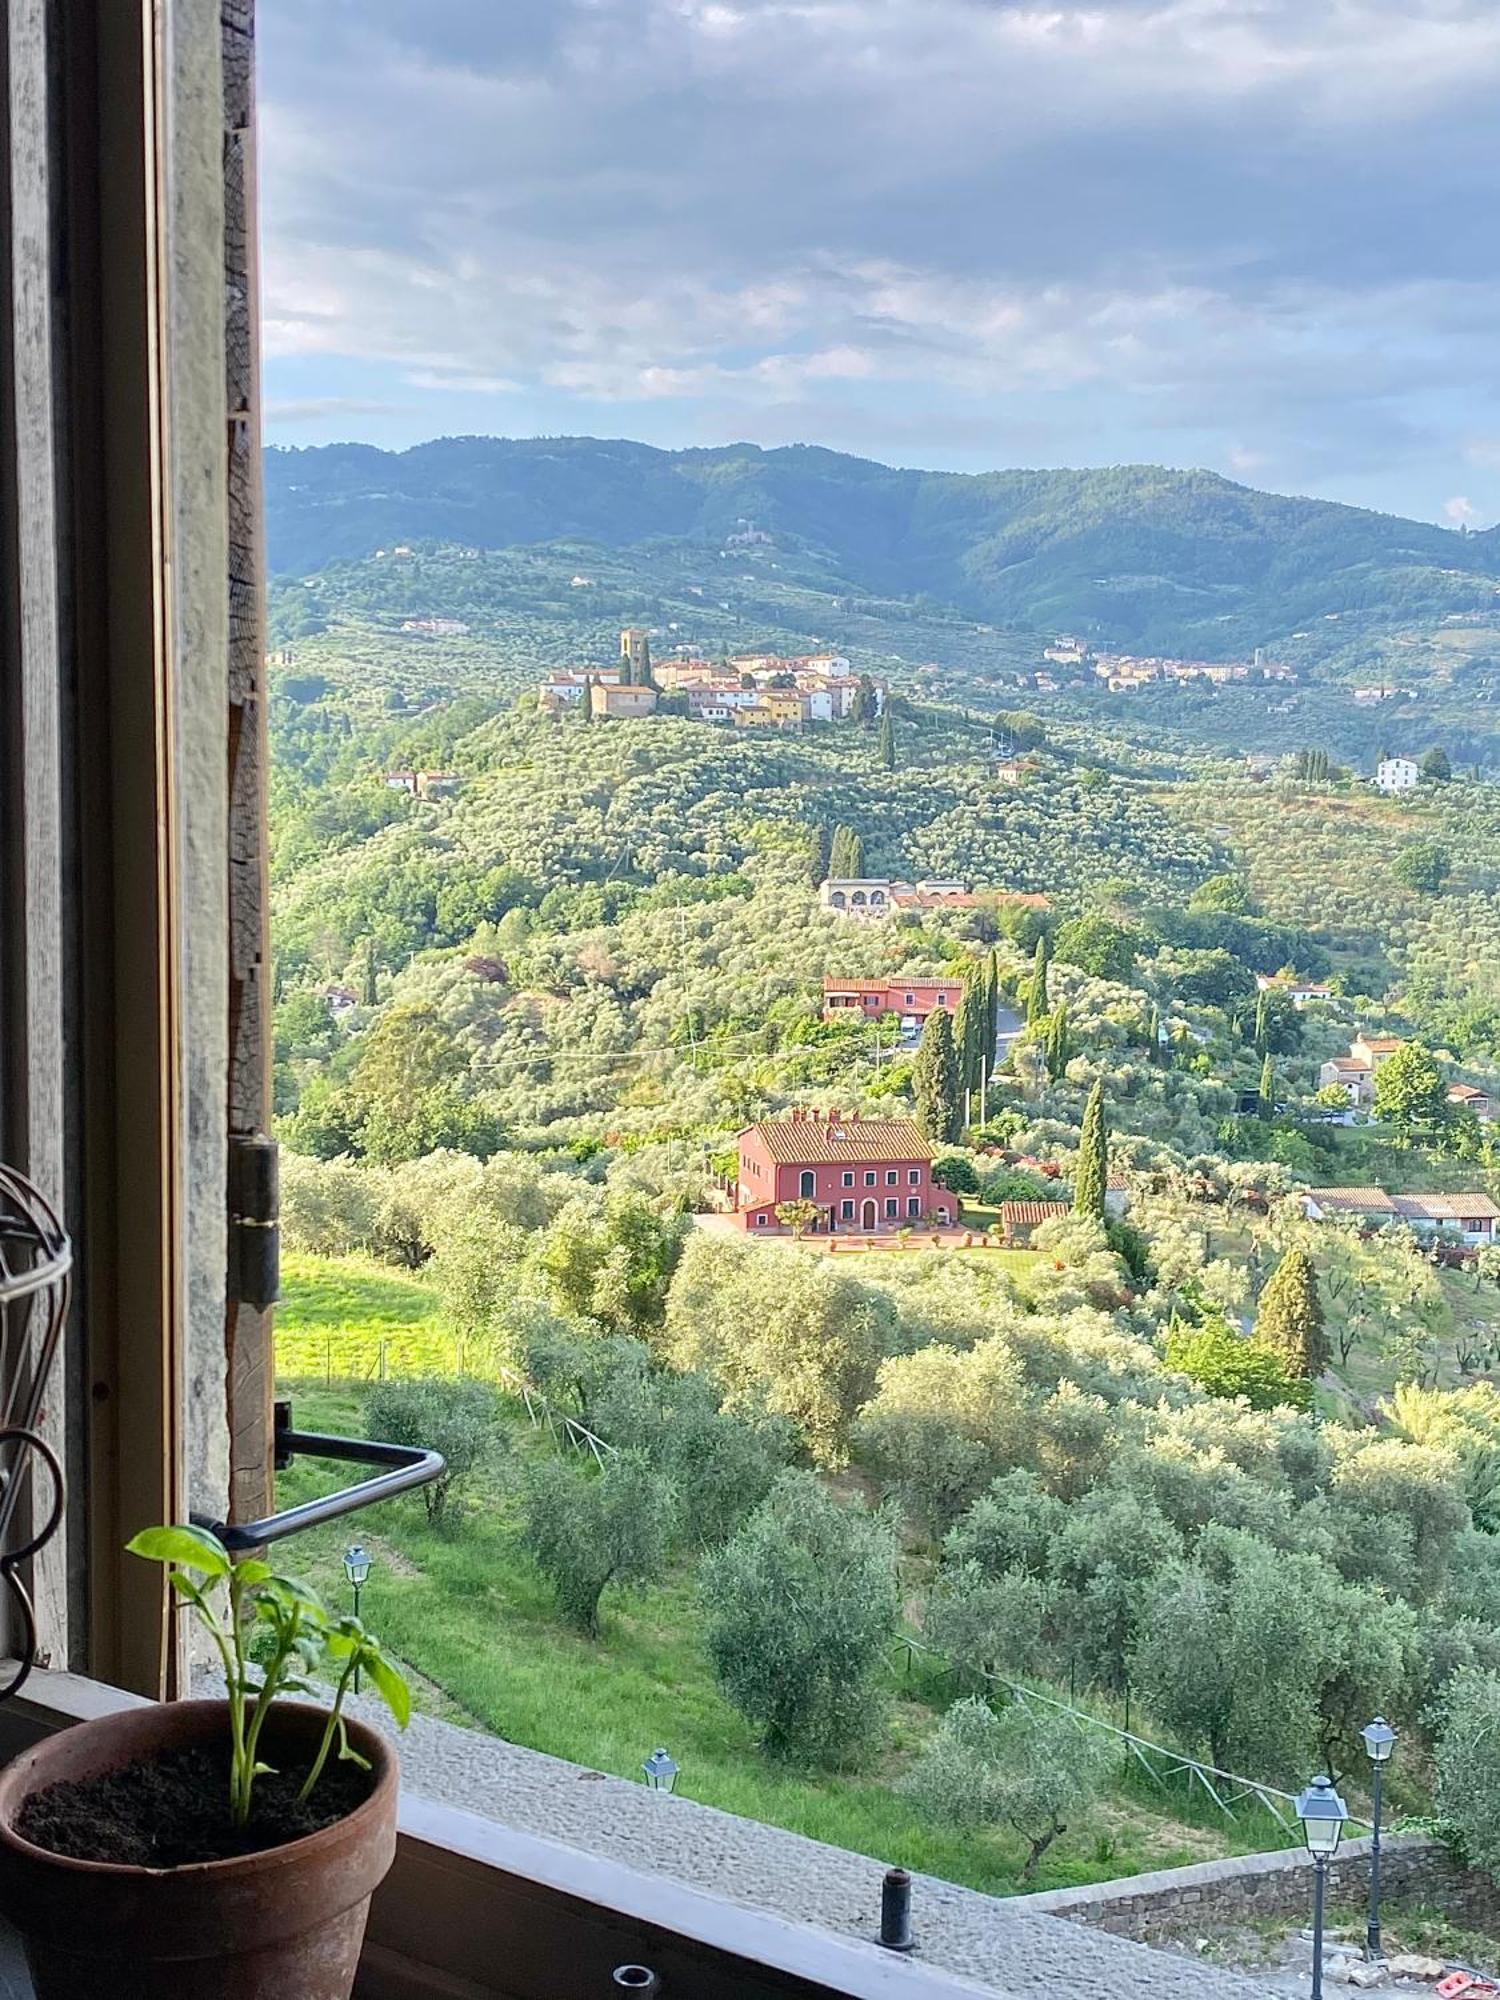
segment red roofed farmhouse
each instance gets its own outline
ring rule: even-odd
[[[877,1021],[890,1012],[900,1016],[904,1025],[919,1026],[938,1005],[955,1012],[964,991],[964,981],[956,975],[943,979],[841,979],[824,977],[823,1020],[830,1022],[860,1018]]]
[[[895,1230],[929,1219],[943,1225],[955,1219],[955,1197],[932,1181],[933,1148],[911,1120],[867,1120],[855,1114],[823,1114],[795,1111],[786,1117],[762,1122],[739,1133],[736,1211],[743,1227],[760,1233],[783,1229],[775,1211],[779,1204],[812,1199],[820,1211],[813,1229],[818,1233],[872,1233]]]

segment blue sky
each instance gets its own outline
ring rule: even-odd
[[[811,441],[899,463],[965,468],[1139,461],[1208,466],[1249,483],[1458,523],[1500,519],[1500,8],[1491,0],[1104,0],[1090,7],[964,0],[261,0],[259,12],[266,434],[281,444],[360,439],[396,447],[441,434],[591,433],[675,444]]]

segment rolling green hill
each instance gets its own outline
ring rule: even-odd
[[[765,450],[749,445],[670,452],[627,441],[442,439],[397,454],[362,445],[270,450],[265,464],[272,569],[298,576],[399,543],[438,542],[497,551],[562,543],[615,552],[671,539],[714,554],[748,522],[813,570],[858,591],[955,607],[969,617],[1032,630],[1070,629],[1115,644],[1218,657],[1281,641],[1335,616],[1381,627],[1500,617],[1500,533],[1472,535],[1320,501],[1261,493],[1209,473],[1135,466],[1086,471],[1004,471],[975,475],[893,468],[807,445]],[[1346,630],[1317,635],[1331,653],[1342,649]]]

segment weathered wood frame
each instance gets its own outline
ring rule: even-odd
[[[262,1512],[269,1485],[269,1320],[226,1310],[224,1129],[259,1130],[268,1100],[261,983],[265,968],[264,735],[259,614],[248,9],[207,0],[9,0],[0,36],[0,536],[0,1149],[58,1200],[78,1242],[80,1279],[66,1362],[46,1417],[69,1465],[71,1549],[36,1567],[42,1655],[154,1695],[175,1691],[181,1666],[161,1579],[120,1552],[133,1527],[186,1515],[190,1499]],[[222,1051],[232,999],[237,1031],[232,1065]]]

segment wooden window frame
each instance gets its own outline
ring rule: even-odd
[[[71,1495],[66,1536],[34,1566],[42,1658],[157,1696],[179,1691],[185,1670],[162,1578],[122,1553],[131,1531],[204,1505],[232,1519],[265,1513],[270,1490],[270,1323],[263,1299],[244,1307],[230,1203],[232,1140],[257,1136],[269,1116],[263,686],[256,383],[251,0],[10,0],[0,37],[0,515],[0,1154],[33,1176],[64,1213],[78,1252],[75,1309],[44,1423],[66,1459]]]

